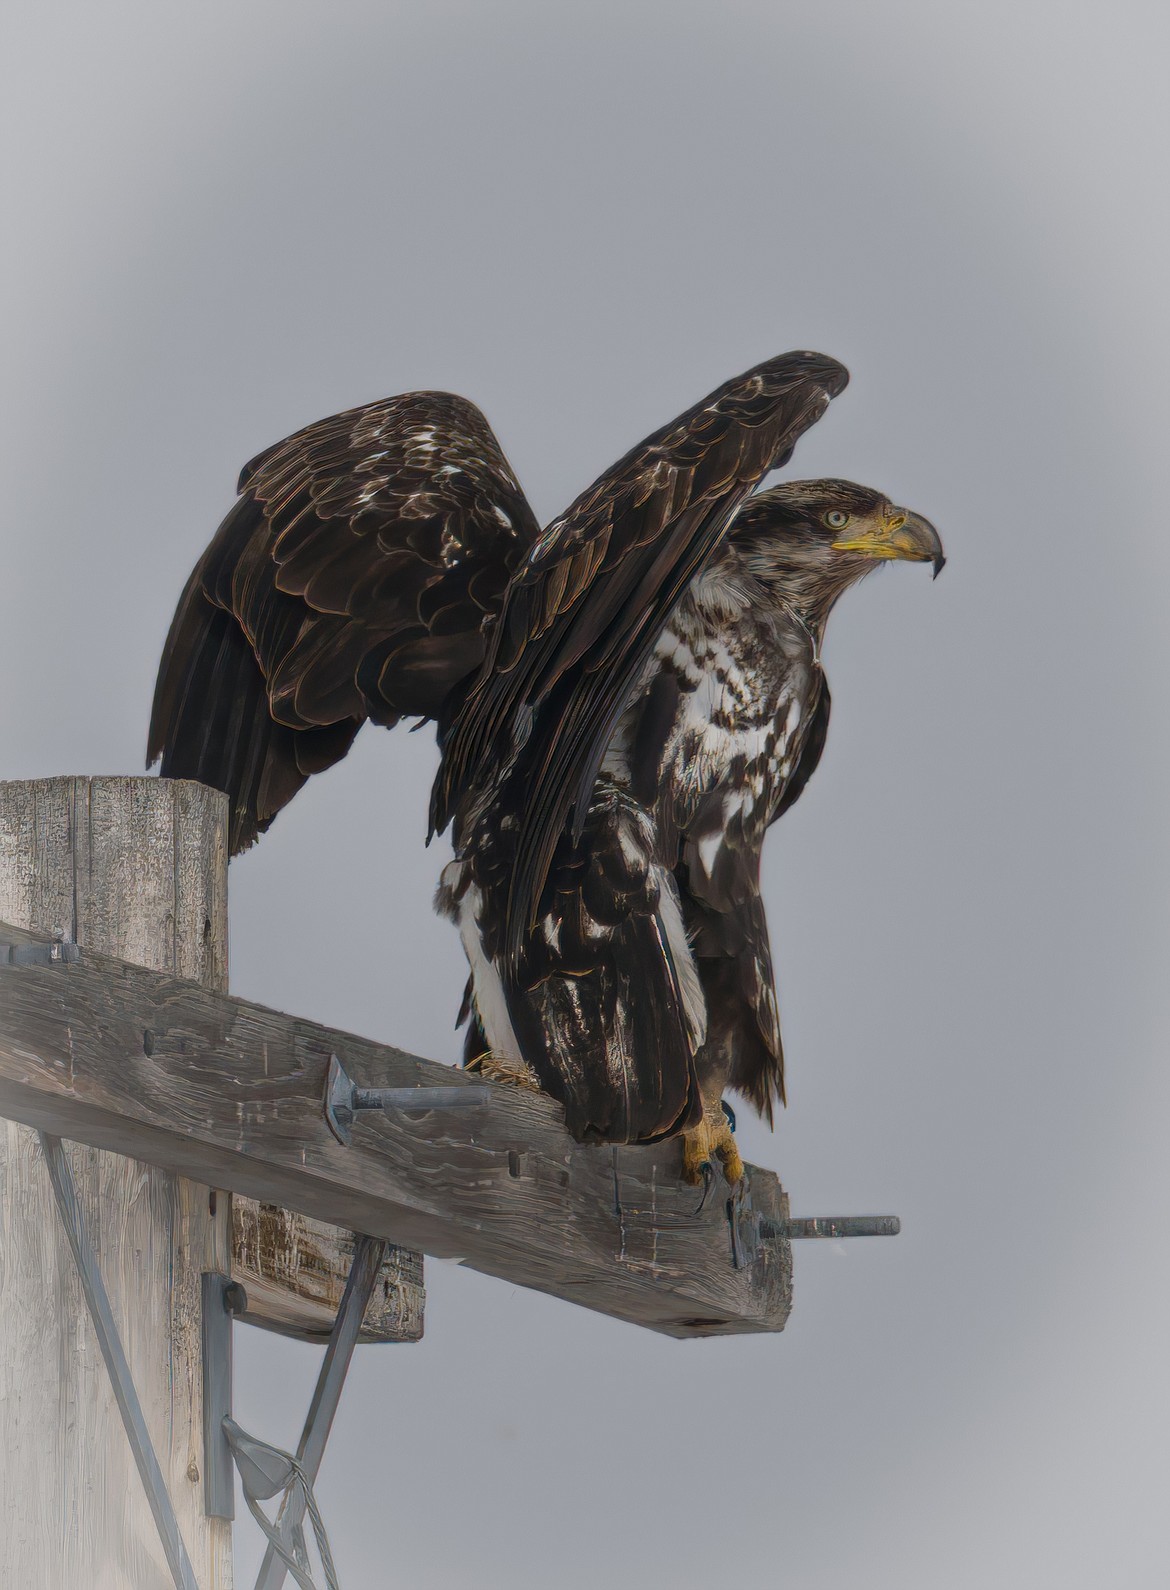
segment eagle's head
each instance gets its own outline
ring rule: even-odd
[[[810,620],[822,625],[838,595],[881,562],[898,559],[931,563],[936,577],[945,561],[940,537],[932,524],[921,515],[897,506],[877,490],[838,478],[787,482],[751,497],[737,516],[729,538],[749,572],[794,605]]]

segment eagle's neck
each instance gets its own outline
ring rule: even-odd
[[[818,550],[804,560],[797,549],[786,547],[784,562],[750,547],[728,542],[693,582],[689,594],[696,607],[719,624],[734,624],[750,613],[757,622],[770,614],[779,627],[802,635],[818,664],[829,614],[841,594],[874,565],[868,562],[858,566],[860,560],[843,561],[827,568]]]
[[[819,655],[829,614],[842,593],[876,566],[873,559],[843,555],[822,540],[791,529],[782,539],[772,534],[751,533],[731,538],[720,550],[719,565],[729,561],[740,571],[740,578],[750,579],[760,593],[758,604],[789,613],[807,631]]]
[[[788,620],[806,637],[811,651],[813,663],[819,668],[821,664],[821,650],[823,639],[824,620],[818,623],[803,612],[799,606],[789,601],[784,597],[772,592],[772,602],[777,603]]]

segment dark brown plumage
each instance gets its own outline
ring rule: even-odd
[[[783,1061],[771,961],[757,876],[765,829],[800,794],[823,748],[829,701],[819,662],[819,636],[836,595],[881,557],[942,557],[932,528],[851,482],[799,482],[749,496],[848,380],[835,361],[803,352],[771,360],[728,383],[626,455],[542,534],[482,414],[465,400],[443,393],[412,393],[316,423],[260,455],[241,475],[239,500],[188,581],[162,656],[149,749],[168,776],[200,778],[229,792],[233,851],[250,843],[310,775],[342,757],[365,719],[391,726],[404,716],[434,719],[444,752],[431,803],[433,827],[454,823],[456,859],[445,872],[438,904],[459,925],[473,974],[471,1059],[488,1050],[496,1068],[529,1068],[561,1103],[576,1137],[641,1142],[711,1124],[723,1085],[739,1087],[766,1115],[783,1091]]]
[[[786,463],[797,440],[848,382],[848,371],[823,355],[796,352],[766,362],[725,384],[627,454],[540,535],[509,586],[487,658],[447,738],[432,805],[432,824],[439,830],[455,817],[458,831],[512,772],[525,790],[516,868],[507,901],[505,956],[514,965],[525,932],[531,927],[555,847],[570,817],[579,836],[601,760],[617,720],[669,613],[725,534],[739,508],[764,475]]]
[[[254,841],[309,776],[343,757],[365,719],[391,727],[404,717],[443,719],[448,704],[485,656],[484,621],[498,611],[508,579],[538,532],[538,525],[486,421],[476,406],[452,394],[422,392],[389,399],[317,422],[257,456],[240,474],[239,499],[188,580],[164,649],[150,727],[148,757],[162,760],[166,776],[196,778],[230,792],[233,853]]]

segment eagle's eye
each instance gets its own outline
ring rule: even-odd
[[[841,510],[831,510],[824,515],[824,523],[830,528],[836,530],[844,528],[849,522],[849,514]]]

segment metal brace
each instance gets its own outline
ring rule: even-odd
[[[232,1320],[247,1311],[245,1288],[225,1275],[207,1272],[202,1277],[204,1394],[205,1512],[211,1517],[234,1518],[233,1460],[240,1473],[248,1507],[269,1541],[255,1590],[279,1590],[290,1570],[300,1585],[311,1585],[304,1550],[304,1516],[309,1511],[329,1586],[336,1583],[328,1541],[312,1492],[364,1317],[385,1257],[387,1242],[356,1234],[353,1258],[295,1456],[257,1440],[241,1429],[232,1417]],[[284,1500],[274,1523],[262,1513],[258,1504],[284,1491]]]
[[[232,1453],[223,1422],[231,1416],[233,1399],[233,1318],[247,1311],[247,1295],[243,1286],[220,1272],[204,1272],[201,1278],[202,1332],[204,1469],[204,1514],[209,1517],[231,1520],[235,1517],[234,1477]]]
[[[0,965],[37,966],[81,962],[81,952],[76,944],[65,942],[61,936],[50,943],[10,944],[0,942]]]
[[[319,1469],[364,1316],[384,1260],[387,1242],[356,1234],[354,1256],[296,1454],[296,1465],[306,1482],[288,1494],[275,1528],[284,1542],[294,1546],[301,1537],[304,1514]],[[289,1567],[271,1540],[256,1582],[256,1590],[281,1590]]]
[[[383,1088],[360,1088],[350,1078],[336,1055],[331,1055],[327,1072],[324,1099],[325,1118],[334,1136],[345,1145],[350,1144],[355,1114],[364,1111],[420,1111],[481,1108],[488,1104],[492,1089],[482,1082],[434,1086],[410,1086]]]
[[[176,1590],[198,1590],[195,1574],[183,1540],[173,1504],[147,1426],[96,1257],[89,1240],[69,1159],[60,1138],[42,1131],[40,1138],[60,1219],[68,1239],[94,1328],[134,1457],[161,1540],[162,1546]]]
[[[250,1513],[300,1590],[318,1590],[309,1561],[303,1527],[298,1526],[287,1541],[282,1532],[279,1516],[275,1524],[266,1515],[259,1504],[281,1495],[286,1503],[289,1496],[296,1493],[303,1496],[321,1561],[326,1590],[339,1590],[336,1571],[328,1536],[312,1484],[298,1460],[291,1453],[250,1436],[231,1417],[224,1419],[224,1432],[240,1474],[241,1483]]]

